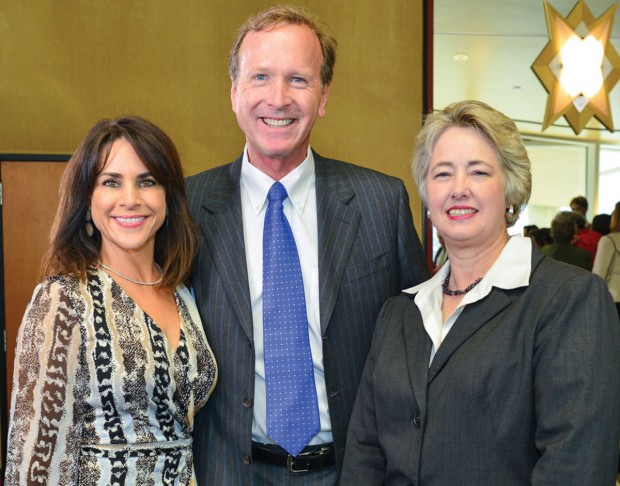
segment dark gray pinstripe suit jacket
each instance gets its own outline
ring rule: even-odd
[[[315,155],[319,250],[320,316],[324,342],[324,366],[338,467],[342,464],[348,423],[362,371],[369,348],[376,318],[382,305],[389,297],[428,278],[426,261],[413,225],[407,193],[401,180],[367,169]],[[192,282],[204,327],[219,366],[218,384],[208,403],[199,413],[195,424],[194,443],[196,471],[199,484],[252,485],[251,442],[253,412],[254,376],[253,329],[245,253],[239,181],[241,162],[240,158],[233,163],[201,173],[187,179],[188,204],[201,234],[201,248],[195,267]]]

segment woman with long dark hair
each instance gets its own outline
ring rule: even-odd
[[[193,298],[185,286],[198,245],[198,236],[186,207],[182,166],[172,141],[155,125],[136,116],[101,121],[88,132],[69,162],[60,187],[61,197],[43,267],[46,278],[38,285],[27,308],[18,334],[11,406],[6,485],[26,484],[73,485],[159,484],[188,485],[194,482],[191,434],[195,412],[206,402],[216,382],[217,368],[202,327]]]

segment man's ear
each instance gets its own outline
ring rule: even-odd
[[[321,118],[325,116],[327,103],[328,103],[330,84],[326,85],[322,88],[322,90],[321,99],[318,113]]]
[[[237,90],[236,83],[235,81],[231,79],[231,88],[230,92],[232,111],[237,114],[236,99],[236,94]]]

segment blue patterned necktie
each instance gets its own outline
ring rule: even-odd
[[[263,240],[263,311],[264,357],[267,403],[267,434],[293,456],[297,456],[320,429],[320,422],[309,336],[303,283],[298,253],[293,234],[283,211],[283,201],[288,197],[285,187],[277,181],[269,190],[268,197],[269,204],[266,211]]]

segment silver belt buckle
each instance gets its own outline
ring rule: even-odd
[[[294,463],[293,465],[294,458],[293,456],[289,454],[287,458],[287,468],[290,472],[295,473],[302,473],[307,472],[310,470],[308,469],[294,469]]]

